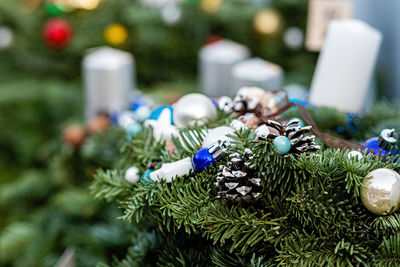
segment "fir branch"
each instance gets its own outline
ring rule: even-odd
[[[106,171],[102,170],[98,170],[94,177],[94,182],[91,184],[90,189],[93,196],[98,199],[104,199],[108,201],[111,201],[117,197],[121,197],[122,198],[126,196],[130,191],[131,184],[126,181],[120,171],[115,171],[117,170],[112,171],[108,170]]]
[[[400,264],[400,232],[397,232],[397,233],[388,237],[384,237],[382,242],[373,261],[373,265],[376,266],[399,266]]]

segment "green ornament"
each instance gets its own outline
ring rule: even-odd
[[[64,12],[64,11],[61,5],[52,3],[51,2],[47,2],[46,4],[46,8],[47,12],[50,16],[58,16],[63,14]]]

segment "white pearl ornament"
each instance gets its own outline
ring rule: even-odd
[[[140,178],[139,173],[139,169],[137,167],[133,166],[133,167],[128,168],[125,173],[125,178],[128,182],[133,184],[138,182]]]

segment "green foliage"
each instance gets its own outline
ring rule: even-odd
[[[136,166],[144,173],[149,163],[164,163],[191,156],[197,151],[204,137],[201,127],[196,126],[180,130],[180,136],[172,139],[176,150],[173,156],[161,142],[155,142],[149,130],[144,131],[124,148],[121,167],[115,171],[99,171],[91,188],[93,194],[100,198],[118,201],[124,212],[123,219],[135,224],[150,221],[162,231],[156,235],[168,238],[169,242],[162,242],[166,247],[152,247],[152,253],[162,256],[156,258],[156,263],[163,266],[233,266],[271,266],[282,265],[305,266],[367,266],[375,263],[383,266],[394,265],[399,261],[397,253],[399,222],[398,213],[379,217],[367,211],[360,202],[360,193],[363,178],[371,171],[378,168],[387,168],[399,170],[398,156],[388,157],[384,160],[364,153],[361,160],[354,158],[348,159],[348,152],[324,147],[319,152],[306,154],[278,156],[269,141],[257,141],[253,129],[240,130],[230,137],[234,140],[228,152],[243,152],[246,147],[253,151],[251,162],[255,164],[263,186],[263,198],[255,204],[235,204],[216,199],[217,193],[214,184],[218,165],[199,173],[193,173],[173,179],[170,184],[164,181],[153,183],[141,182],[128,188],[123,186],[122,172],[129,166]],[[186,243],[196,239],[195,243],[204,244],[201,250],[192,250],[193,246]],[[226,125],[231,118],[226,118],[211,126]],[[216,165],[226,164],[229,158],[221,157]],[[380,123],[394,119],[388,114]],[[339,112],[333,111],[332,117],[342,117]],[[318,117],[318,109],[313,114]],[[363,119],[360,125],[365,125]]]

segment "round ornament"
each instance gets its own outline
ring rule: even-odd
[[[263,9],[257,13],[253,20],[253,24],[255,29],[259,34],[264,35],[272,35],[278,33],[282,27],[282,21],[281,17],[278,12],[272,9]]]
[[[121,24],[116,23],[112,24],[107,27],[106,28],[104,32],[104,37],[107,43],[111,44],[116,46],[124,44],[127,41],[128,37],[128,32],[127,28],[123,25]]]
[[[133,166],[133,167],[128,168],[125,173],[125,178],[128,182],[133,184],[138,182],[140,178],[139,173],[139,169],[137,167]]]
[[[199,125],[204,125],[205,121],[215,119],[217,115],[217,110],[214,104],[209,98],[202,94],[197,93],[193,93],[184,96],[177,101],[174,106],[173,118],[174,122],[177,127],[183,127],[193,125],[197,120]]]
[[[207,13],[212,14],[218,12],[223,2],[223,0],[201,0],[200,5],[202,10]]]
[[[140,180],[143,184],[143,182],[148,183],[153,183],[153,182],[150,176],[151,173],[155,171],[153,169],[149,169],[145,171],[141,177]]]
[[[132,136],[136,136],[138,133],[142,131],[142,127],[139,123],[135,122],[131,124],[126,128],[126,135],[128,140],[130,141],[132,140]]]
[[[14,38],[14,33],[12,29],[6,26],[0,26],[0,49],[4,49],[9,47],[12,45]]]
[[[135,112],[135,118],[140,122],[142,122],[149,118],[151,112],[150,108],[144,105],[142,106],[140,106]]]
[[[49,19],[44,25],[42,32],[43,37],[47,45],[51,47],[58,48],[62,48],[66,46],[69,42],[71,40],[72,34],[72,28],[68,22],[66,20],[58,18],[52,18],[54,19]]]
[[[110,119],[108,116],[102,115],[98,115],[90,120],[87,125],[87,126],[89,133],[92,133],[104,131],[109,128],[110,124]]]
[[[221,126],[213,129],[211,129],[209,130],[202,143],[202,147],[209,147],[215,143],[219,141],[223,141],[227,140],[228,141],[232,141],[232,139],[226,135],[230,135],[234,134],[234,130],[230,127],[226,126]]]
[[[165,5],[161,10],[161,16],[164,22],[168,25],[172,25],[178,23],[181,17],[182,13],[181,9],[180,8],[177,4],[173,3],[172,3]]]
[[[362,202],[367,209],[371,212],[378,215],[382,215],[387,213],[396,211],[399,207],[400,199],[400,175],[396,172],[390,169],[385,168],[381,168],[373,171],[367,174],[362,183],[361,192],[361,198]]]
[[[379,137],[375,137],[371,138],[364,142],[363,146],[366,147],[367,153],[373,153],[374,155],[381,156],[385,156],[386,154],[395,155],[399,154],[399,148],[397,147],[397,143],[399,138],[397,133],[396,133],[394,129],[385,129],[383,130],[382,130]],[[371,148],[374,149],[373,151],[367,148]]]
[[[136,122],[135,115],[135,113],[131,111],[122,111],[118,116],[117,122],[120,127],[126,128],[130,125]]]
[[[288,47],[291,49],[299,49],[302,47],[304,39],[304,34],[302,30],[300,28],[296,27],[289,27],[285,32],[283,38],[286,45]]]
[[[274,139],[273,144],[274,147],[277,154],[278,153],[279,155],[283,155],[289,152],[291,148],[291,144],[289,138],[288,138],[284,136],[279,136]]]
[[[231,98],[227,96],[222,96],[218,101],[218,108],[219,110],[223,110],[226,113],[230,113],[232,112],[233,102]]]
[[[63,139],[65,143],[69,144],[74,147],[80,147],[84,142],[87,136],[87,133],[86,128],[80,125],[72,125],[68,127],[63,131]]]
[[[47,13],[51,16],[57,16],[61,15],[67,11],[67,9],[64,2],[56,1],[58,2],[53,1],[49,1],[47,2],[46,3],[46,7]]]
[[[199,172],[203,171],[204,170],[210,166],[211,164],[215,165],[215,163],[216,159],[213,156],[209,151],[209,148],[202,148],[198,151],[197,151],[193,157],[193,165],[196,171]]]

